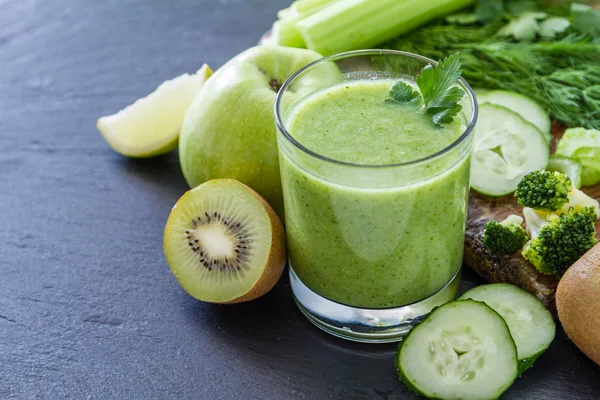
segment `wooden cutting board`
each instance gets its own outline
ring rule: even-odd
[[[471,190],[469,202],[469,208],[465,239],[464,264],[471,268],[487,281],[491,283],[501,282],[514,284],[538,297],[551,311],[555,313],[555,293],[558,282],[556,278],[541,274],[527,261],[518,252],[512,255],[504,255],[496,256],[489,253],[484,247],[481,241],[481,234],[486,223],[490,220],[500,221],[511,214],[518,214],[522,216],[522,207],[518,206],[516,201],[512,195],[496,198],[481,195]],[[600,184],[581,189],[590,196],[600,200]],[[553,150],[557,140],[562,136],[564,129],[556,124],[553,128]],[[600,223],[596,223],[596,228],[599,232]],[[600,234],[596,233],[596,238],[600,240]]]

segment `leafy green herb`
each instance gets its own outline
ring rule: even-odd
[[[386,102],[391,103],[399,104],[400,103],[410,103],[414,104],[420,101],[421,97],[419,93],[413,89],[410,85],[402,81],[399,81],[393,85],[390,92],[390,98],[386,99]]]
[[[457,87],[452,87],[461,76],[460,62],[458,54],[454,54],[440,61],[436,67],[429,66],[422,69],[420,74],[415,78],[422,95],[426,111],[436,126],[445,123],[451,123],[453,119],[462,108],[458,103],[464,95],[464,91]]]
[[[587,5],[576,3],[571,4],[571,14],[573,27],[580,32],[590,36],[600,43],[600,10],[597,10]]]
[[[459,25],[472,25],[481,21],[476,13],[457,13],[449,15],[444,19],[450,24]]]
[[[501,18],[505,12],[503,0],[479,0],[475,9],[475,12],[478,17],[480,21],[488,23],[495,21]]]
[[[505,0],[505,9],[507,13],[512,14],[519,14],[527,12],[535,12],[540,10],[544,7],[541,6],[543,2],[534,0]]]
[[[429,65],[423,68],[415,79],[421,93],[416,91],[407,83],[400,81],[393,85],[390,92],[390,98],[386,99],[386,102],[395,104],[404,103],[410,103],[415,104],[423,99],[425,111],[435,125],[439,126],[443,124],[451,123],[455,117],[462,108],[458,103],[464,95],[464,91],[457,87],[453,86],[461,76],[460,62],[458,54],[454,54],[438,62],[437,66],[433,67]]]
[[[512,20],[496,33],[500,36],[511,37],[519,41],[526,42],[530,42],[534,40],[540,30],[540,25],[538,21],[547,17],[547,14],[539,12],[527,12],[522,14],[517,18]]]
[[[507,14],[511,14],[515,15],[527,12],[535,12],[541,9],[538,1],[534,0],[478,0],[475,8],[475,12],[481,22],[488,23],[500,20],[503,17]]]
[[[460,59],[463,71],[462,75],[472,86],[493,89],[500,89],[518,92],[532,98],[568,127],[582,127],[600,129],[600,67],[600,44],[591,43],[589,36],[577,35],[572,34],[558,40],[529,43],[516,43],[495,34],[504,24],[500,21],[485,26],[459,26],[443,24],[426,26],[388,42],[379,45],[379,47],[401,50],[423,55],[435,59],[443,58],[448,54],[460,52]]]
[[[564,18],[558,17],[552,17],[545,20],[539,25],[539,35],[547,39],[553,39],[557,37],[557,35],[564,33],[571,24],[569,20]]]

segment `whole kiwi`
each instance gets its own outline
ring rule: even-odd
[[[590,250],[567,270],[559,282],[556,294],[556,303],[559,318],[567,335],[580,350],[600,366],[600,243]]]

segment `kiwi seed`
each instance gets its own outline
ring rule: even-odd
[[[219,212],[204,212],[204,219],[200,216],[191,219],[192,228],[185,230],[188,244],[197,255],[198,263],[209,271],[217,270],[234,272],[248,268],[244,261],[251,250],[250,246],[245,245],[245,242],[248,238],[249,234],[242,224],[230,218],[224,218]],[[223,255],[216,257],[209,256],[209,251],[200,241],[196,235],[198,231],[208,226],[219,227],[228,238],[232,241],[233,249],[235,255],[231,261],[229,257]]]

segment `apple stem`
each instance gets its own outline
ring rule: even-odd
[[[280,82],[275,79],[271,79],[269,82],[269,84],[273,90],[277,93],[278,93],[282,85]]]

